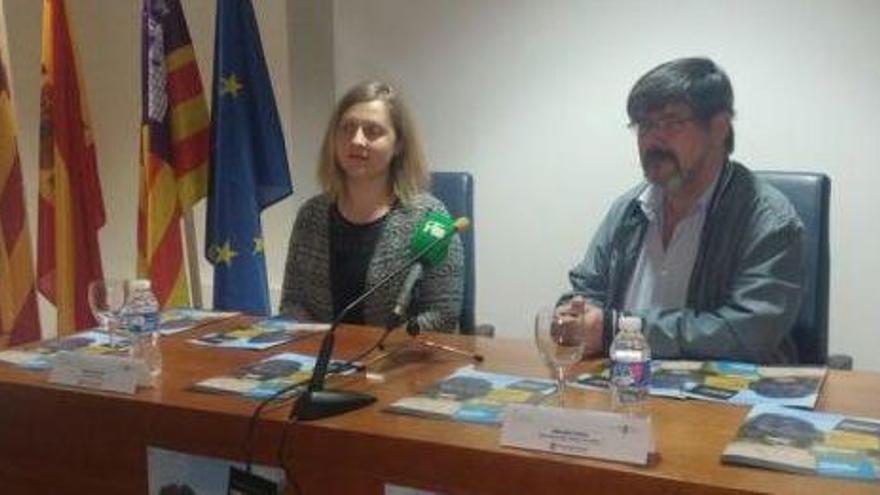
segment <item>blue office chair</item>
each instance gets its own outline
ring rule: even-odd
[[[474,183],[472,175],[466,172],[432,172],[431,177],[431,186],[432,194],[443,202],[451,215],[456,218],[464,216],[470,219],[471,223],[470,227],[461,234],[464,252],[464,291],[462,309],[460,320],[460,331],[464,334],[472,334],[491,335],[490,327],[481,326],[478,330],[475,320],[475,259],[474,238],[475,230],[473,200]]]
[[[771,171],[760,171],[755,174],[770,183],[786,196],[796,209],[804,225],[803,259],[805,275],[802,304],[792,332],[799,354],[799,362],[803,364],[821,364],[836,368],[851,369],[853,361],[847,356],[828,356],[829,277],[830,268],[829,229],[829,202],[831,182],[827,175],[819,173]]]

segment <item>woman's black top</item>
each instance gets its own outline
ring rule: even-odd
[[[333,297],[334,314],[338,315],[343,308],[364,292],[367,273],[374,250],[383,229],[386,216],[366,224],[353,223],[344,218],[336,206],[330,209],[330,259],[331,285]],[[364,324],[362,305],[357,305],[342,321],[347,323]]]

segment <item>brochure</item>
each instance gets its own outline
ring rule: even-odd
[[[777,405],[756,405],[749,413],[734,438],[727,446],[722,455],[722,462],[814,475],[880,481],[880,420],[845,416],[831,413],[822,413],[782,407]]]
[[[650,395],[684,399],[691,398],[744,405],[769,404],[800,407],[810,409],[814,408],[827,371],[825,367],[792,367],[762,366],[749,363],[729,361],[706,361],[654,360],[651,366]],[[588,388],[608,388],[609,369],[607,361],[589,373],[580,374],[571,384]]]
[[[195,328],[215,321],[232,317],[241,314],[237,312],[217,311],[192,308],[172,308],[161,312],[160,317],[159,331],[163,335],[169,335],[174,334]]]
[[[111,336],[105,332],[93,329],[64,337],[41,342],[39,346],[23,349],[11,349],[0,351],[0,362],[4,362],[23,368],[39,370],[46,370],[52,367],[54,356],[63,351],[92,354],[128,356],[131,343],[124,333],[118,333]]]
[[[401,399],[388,406],[385,410],[394,413],[483,424],[500,425],[504,408],[508,404],[537,404],[556,391],[556,384],[552,380],[524,377],[480,371],[470,365],[460,369],[416,396]]]
[[[210,333],[189,340],[189,342],[199,345],[214,347],[243,349],[262,350],[312,335],[320,331],[330,329],[328,324],[302,323],[295,320],[275,316],[251,323],[237,326],[217,332]]]
[[[309,381],[315,362],[315,357],[296,353],[281,353],[237,369],[226,375],[211,378],[198,382],[192,386],[193,390],[204,392],[215,393],[235,394],[254,399],[262,399],[272,396],[278,391],[297,383]],[[333,360],[331,366],[342,362]],[[353,366],[347,373],[355,372]]]

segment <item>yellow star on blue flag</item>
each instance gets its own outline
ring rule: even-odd
[[[223,264],[230,265],[234,257],[238,256],[238,252],[233,250],[229,241],[224,244],[216,249],[215,258],[215,264]]]
[[[225,95],[230,94],[234,97],[238,96],[238,92],[242,90],[243,86],[239,81],[235,73],[233,73],[228,76],[222,79],[221,84],[221,96]]]

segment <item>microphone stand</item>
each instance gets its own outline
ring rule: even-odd
[[[462,349],[449,345],[443,344],[427,338],[420,338],[421,328],[414,319],[410,319],[406,327],[407,334],[412,337],[411,343],[416,344],[431,349],[436,349],[468,358],[478,363],[483,363],[484,357],[482,354]],[[381,350],[385,350],[385,340],[390,335],[390,328],[382,337],[377,346]],[[394,349],[379,357],[377,360],[384,359],[404,349],[402,348]]]
[[[438,349],[446,352],[463,356],[473,360],[478,363],[483,363],[484,357],[482,354],[465,350],[452,346],[440,343],[424,337],[420,338],[421,328],[415,321],[411,321],[407,326],[406,331],[412,338],[412,342],[430,349]]]
[[[442,237],[437,237],[398,268],[384,277],[360,296],[351,302],[335,317],[323,339],[307,389],[300,396],[292,409],[289,417],[307,421],[333,416],[365,407],[376,401],[375,397],[365,393],[336,390],[324,390],[324,382],[329,369],[329,365],[335,342],[335,331],[348,313],[372,294],[418,262],[430,251],[456,233],[460,228],[451,228]]]

